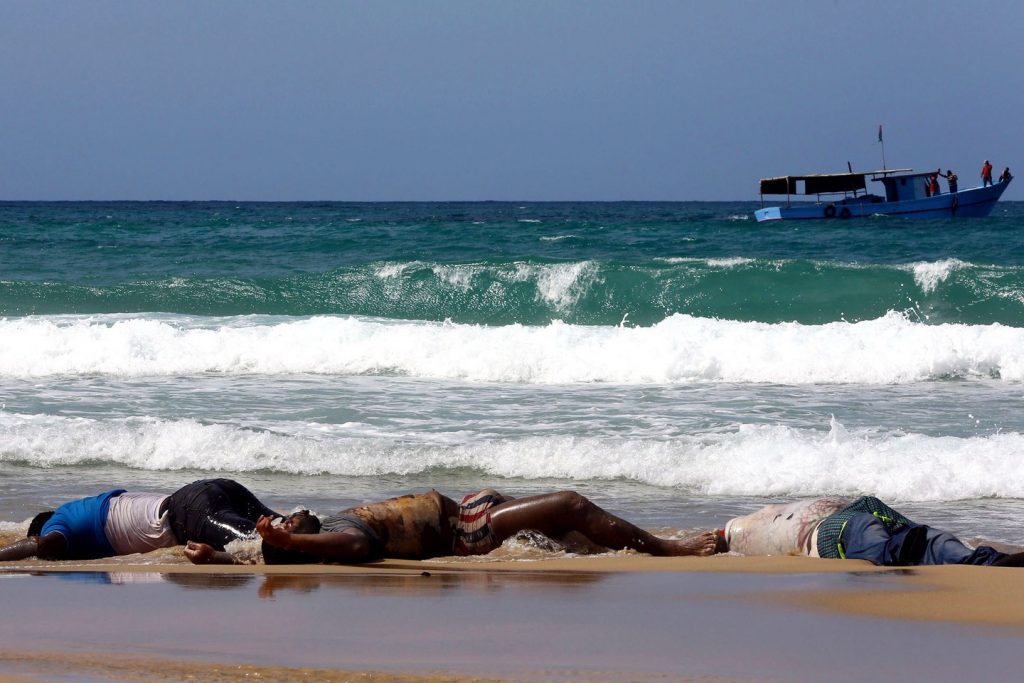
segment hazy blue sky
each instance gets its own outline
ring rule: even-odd
[[[888,167],[954,168],[964,187],[974,186],[982,160],[1013,168],[1020,178],[1004,197],[1024,200],[1024,76],[1024,2],[870,1],[541,1],[279,2],[68,2],[0,0],[0,199],[475,200],[754,200],[760,176],[881,166],[877,124],[884,123]]]

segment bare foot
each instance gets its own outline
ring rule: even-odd
[[[721,536],[715,531],[708,531],[699,533],[686,539],[676,540],[664,540],[666,555],[675,556],[708,556],[720,551]]]

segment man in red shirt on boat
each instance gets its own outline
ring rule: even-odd
[[[993,185],[992,174],[993,168],[989,160],[986,159],[983,165],[981,172],[981,177],[983,182],[983,186],[989,186]]]

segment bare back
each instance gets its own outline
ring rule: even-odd
[[[820,498],[798,501],[793,503],[768,505],[751,514],[731,519],[726,525],[725,534],[730,550],[745,555],[816,555],[816,545],[812,542],[815,529],[822,520],[847,505],[850,500],[838,498]]]
[[[453,546],[453,532],[449,519],[453,502],[432,489],[427,493],[402,496],[345,510],[346,514],[353,514],[367,523],[381,539],[386,557],[406,559],[423,559],[451,554]]]

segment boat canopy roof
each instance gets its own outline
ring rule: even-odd
[[[861,173],[842,173],[840,174],[819,174],[796,176],[784,176],[764,179],[760,180],[760,194],[816,194],[850,192],[866,189],[865,174]],[[802,188],[797,184],[802,183]]]
[[[795,175],[760,179],[760,194],[789,195],[795,194],[810,195],[834,193],[854,192],[867,189],[865,179],[867,175],[875,176],[906,172],[912,169],[896,169],[890,170],[825,174]]]

